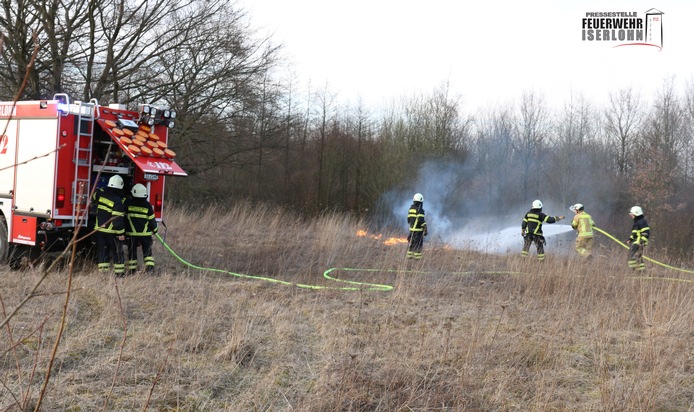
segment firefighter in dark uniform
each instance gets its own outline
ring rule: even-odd
[[[542,212],[543,203],[539,200],[535,200],[532,204],[532,208],[525,214],[521,228],[521,233],[524,239],[524,243],[521,255],[523,257],[528,257],[531,244],[535,242],[537,250],[537,256],[539,261],[545,260],[544,245],[546,243],[541,226],[545,223],[552,224],[564,219],[566,216],[548,216]]]
[[[630,216],[633,220],[632,230],[629,239],[625,242],[630,245],[628,265],[632,270],[645,271],[645,266],[643,258],[644,247],[648,245],[650,236],[650,228],[643,214],[642,208],[638,206],[633,206],[629,212]]]
[[[107,186],[99,189],[94,192],[92,199],[96,209],[96,222],[95,227],[98,252],[98,270],[102,273],[110,272],[111,260],[113,260],[113,268],[115,276],[122,277],[125,273],[125,259],[123,250],[124,232],[124,209],[122,191],[125,183],[120,175],[113,175],[109,180]]]
[[[422,251],[424,238],[428,233],[427,224],[425,218],[425,212],[423,208],[423,195],[419,193],[416,193],[413,198],[413,203],[410,207],[408,213],[407,220],[409,228],[407,258],[418,260],[422,258]]]
[[[138,246],[142,247],[143,260],[145,272],[150,273],[154,271],[155,263],[152,253],[153,234],[157,233],[158,228],[153,208],[147,198],[148,194],[145,186],[139,183],[134,185],[131,191],[132,197],[125,199],[126,231],[128,250],[128,256],[127,267],[128,273],[134,273],[138,268]]]

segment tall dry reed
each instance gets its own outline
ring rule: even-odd
[[[185,262],[178,260],[156,242],[157,276],[141,274],[117,280],[88,268],[75,273],[66,327],[54,363],[53,375],[42,410],[97,411],[157,410],[162,411],[526,411],[690,411],[694,406],[694,287],[689,276],[649,264],[649,279],[636,276],[626,268],[624,253],[617,249],[588,263],[550,250],[544,264],[514,256],[496,256],[451,249],[434,241],[426,243],[422,262],[405,260],[405,244],[385,245],[384,238],[406,236],[402,232],[356,235],[369,224],[343,214],[327,213],[312,220],[276,207],[243,203],[227,208],[180,208],[167,211],[165,240]],[[0,410],[33,410],[48,362],[65,296],[66,268],[52,274],[5,328],[1,338]],[[34,285],[41,273],[29,268],[20,272],[5,271],[0,279],[0,296],[7,314]],[[322,275],[329,268],[345,268],[329,275],[345,280],[392,285],[391,291],[339,290],[354,285],[331,281]],[[213,269],[200,271],[186,264]]]

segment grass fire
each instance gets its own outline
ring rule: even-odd
[[[46,391],[42,410],[280,411],[553,410],[691,411],[694,389],[693,321],[694,291],[691,275],[676,275],[664,268],[649,265],[648,276],[636,276],[626,270],[623,249],[604,245],[591,263],[558,253],[553,243],[543,264],[511,255],[425,246],[422,261],[405,260],[406,239],[399,233],[367,233],[364,222],[336,212],[305,221],[285,210],[242,204],[231,208],[170,209],[165,240],[179,257],[199,268],[187,266],[157,243],[154,247],[160,273],[115,279],[85,268],[74,273],[63,338],[52,358],[57,322],[65,304],[66,268],[47,277],[3,329],[0,410],[30,410],[38,397],[49,360],[53,359],[55,374]],[[346,280],[394,285],[392,291],[305,289],[269,281],[239,278],[201,268],[214,268],[294,283],[329,286],[322,273],[330,267],[343,268],[338,275]],[[40,266],[0,276],[0,289],[6,317],[41,279]],[[375,247],[391,239],[398,239],[391,247]],[[513,233],[519,249],[521,237]]]
[[[389,237],[382,241],[382,244],[390,246],[404,244],[408,243],[407,237]],[[364,229],[357,230],[356,235],[360,237],[367,237],[376,240],[380,240],[384,238],[383,234],[370,234]]]

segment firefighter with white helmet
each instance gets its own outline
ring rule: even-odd
[[[158,227],[153,208],[151,204],[147,199],[148,194],[147,189],[143,184],[139,183],[133,186],[131,190],[131,197],[126,198],[124,208],[125,209],[126,243],[128,246],[128,254],[127,269],[128,273],[134,273],[138,268],[138,247],[142,247],[143,260],[145,272],[153,273],[155,266],[155,261],[152,253],[153,235],[157,233]]]
[[[408,211],[407,221],[409,226],[407,259],[414,259],[418,260],[422,258],[422,253],[424,238],[428,233],[427,225],[425,217],[425,212],[423,208],[423,195],[420,193],[416,193],[413,197],[413,202]]]
[[[591,257],[593,242],[593,228],[595,225],[592,218],[584,209],[584,205],[580,203],[576,203],[569,208],[576,214],[572,220],[571,227],[578,232],[576,240],[575,249],[581,257],[587,258]]]
[[[641,271],[645,270],[645,266],[643,258],[644,247],[648,245],[651,232],[650,228],[644,216],[642,208],[639,206],[634,206],[629,210],[629,214],[633,221],[631,234],[626,243],[630,245],[628,265],[633,270],[637,270]]]
[[[124,186],[123,178],[117,174],[110,177],[106,186],[95,191],[92,197],[92,201],[96,208],[96,219],[94,229],[96,233],[98,270],[101,273],[109,273],[111,266],[113,260],[113,268],[115,276],[122,277],[125,273],[125,260],[122,243],[125,239],[124,232],[124,214],[122,190]]]
[[[532,201],[532,208],[525,214],[521,227],[521,234],[525,240],[521,254],[522,257],[528,257],[530,247],[533,241],[536,245],[538,261],[544,261],[545,257],[544,248],[546,241],[543,235],[542,226],[545,223],[552,224],[564,219],[566,216],[549,216],[542,212],[543,203],[539,200]]]

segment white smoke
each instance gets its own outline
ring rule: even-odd
[[[420,172],[418,181],[405,192],[389,192],[381,199],[389,205],[394,220],[405,234],[408,230],[406,220],[407,213],[415,193],[422,193],[424,197],[424,206],[429,233],[427,242],[442,243],[455,249],[476,251],[495,254],[519,254],[523,246],[523,239],[521,235],[521,224],[534,199],[528,199],[526,204],[504,210],[489,210],[481,206],[482,202],[470,197],[463,188],[466,184],[465,176],[472,172],[459,164],[430,162],[425,165]],[[543,232],[547,242],[546,253],[561,254],[573,252],[573,245],[576,235],[569,224],[543,224]],[[569,215],[566,219],[571,219],[574,215],[564,207],[558,207],[549,199],[542,199],[545,204],[543,210],[550,215]],[[535,245],[531,245],[531,253],[535,251]]]

